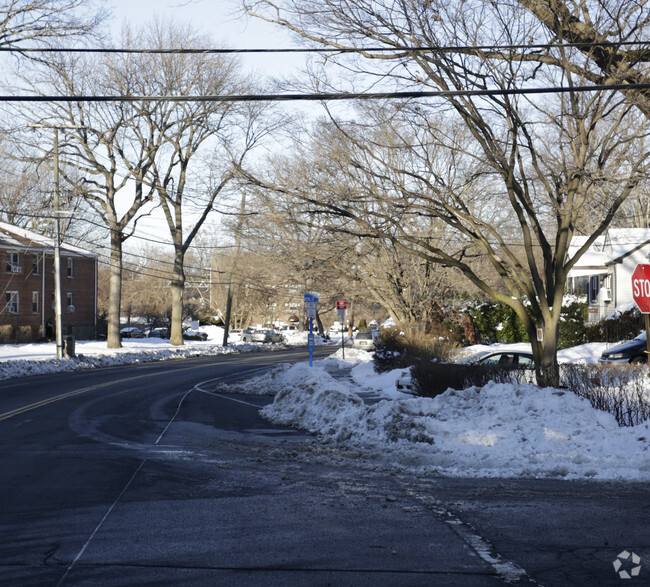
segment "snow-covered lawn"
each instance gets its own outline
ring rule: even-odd
[[[124,338],[120,349],[108,349],[106,343],[101,341],[75,341],[76,360],[56,360],[56,343],[12,344],[0,344],[0,380],[22,376],[79,370],[198,356],[226,354],[236,352],[254,352],[307,344],[307,333],[287,333],[285,343],[279,344],[248,343],[234,342],[224,349],[222,345],[223,337],[223,329],[214,325],[199,328],[209,336],[206,341],[184,341],[184,345],[179,347],[171,345],[168,340],[157,338]],[[322,344],[322,340],[316,338],[316,344]]]
[[[303,428],[318,434],[323,441],[336,447],[359,452],[375,462],[420,473],[478,477],[550,477],[577,479],[650,481],[650,422],[627,428],[619,427],[612,415],[592,408],[589,402],[565,390],[541,389],[531,385],[491,383],[483,387],[447,392],[435,398],[418,398],[396,391],[395,382],[404,370],[375,374],[369,352],[346,348],[344,360],[340,349],[327,359],[314,362],[311,368],[305,363],[286,365],[231,389],[244,392],[275,395],[274,401],[262,411],[264,416],[277,423]],[[76,352],[84,357],[74,361],[53,359],[54,344],[20,345],[0,345],[0,379],[24,375],[192,356],[270,349],[272,345],[234,344],[225,349],[219,343],[219,333],[214,331],[206,342],[188,341],[179,349],[160,339],[126,339],[122,349],[108,350],[103,342],[76,342]],[[559,361],[595,363],[606,344],[589,344],[559,352]],[[298,333],[288,342],[298,344],[306,342],[306,334]],[[468,350],[476,353],[487,348],[478,346]],[[526,345],[505,346],[524,349]]]

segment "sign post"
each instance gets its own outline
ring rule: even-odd
[[[650,356],[650,265],[646,264],[638,264],[632,276],[632,292],[634,300],[642,313],[644,314],[645,322],[647,343],[646,354]]]
[[[308,347],[309,357],[309,366],[313,367],[313,353],[315,344],[313,329],[313,319],[316,315],[318,299],[318,293],[304,293],[304,299],[307,316],[309,320]]]
[[[344,324],[345,316],[347,308],[347,301],[337,301],[336,304],[339,320],[342,326],[341,334],[342,350],[342,358],[345,359],[345,351],[344,342],[345,338],[344,329]]]

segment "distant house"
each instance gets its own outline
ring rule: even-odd
[[[568,274],[567,292],[586,296],[589,306],[589,322],[596,322],[603,319],[618,306],[633,303],[631,276],[637,265],[650,263],[650,229],[610,229],[606,234],[598,238],[590,248],[579,260]],[[587,237],[573,237],[569,251],[570,259],[586,241]]]
[[[36,233],[0,222],[0,292],[2,296],[0,307],[0,343],[30,342],[47,337],[54,337],[55,312],[54,307],[54,240]],[[61,266],[62,322],[63,336],[72,335],[79,339],[94,338],[96,333],[97,299],[97,255],[63,243],[60,248]]]

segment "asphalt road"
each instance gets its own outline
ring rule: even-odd
[[[276,427],[261,419],[257,410],[271,398],[212,393],[217,382],[246,377],[275,363],[306,359],[305,350],[183,360],[52,376],[39,376],[0,383],[0,585],[282,585],[621,585],[613,563],[623,550],[640,556],[640,565],[624,560],[619,571],[641,566],[640,575],[622,583],[628,585],[650,584],[650,498],[642,484],[565,482],[550,480],[478,480],[418,477],[384,469],[358,455],[330,448],[304,432]]]

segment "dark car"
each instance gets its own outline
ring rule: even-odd
[[[143,331],[136,327],[126,327],[120,330],[120,334],[121,338],[145,338],[146,336]]]
[[[151,329],[147,335],[148,338],[153,338],[170,339],[170,332],[168,328],[164,328],[155,328]]]
[[[526,369],[530,369],[534,368],[534,359],[532,353],[520,352],[495,352],[481,358],[478,362],[478,364],[489,365],[496,365],[521,368]]]
[[[492,365],[496,365],[526,369],[534,369],[534,359],[532,353],[521,351],[483,351],[465,358],[458,361],[458,363],[471,364]]]
[[[647,362],[647,333],[645,331],[634,339],[615,346],[604,351],[599,359],[599,363],[604,364],[641,364]]]

